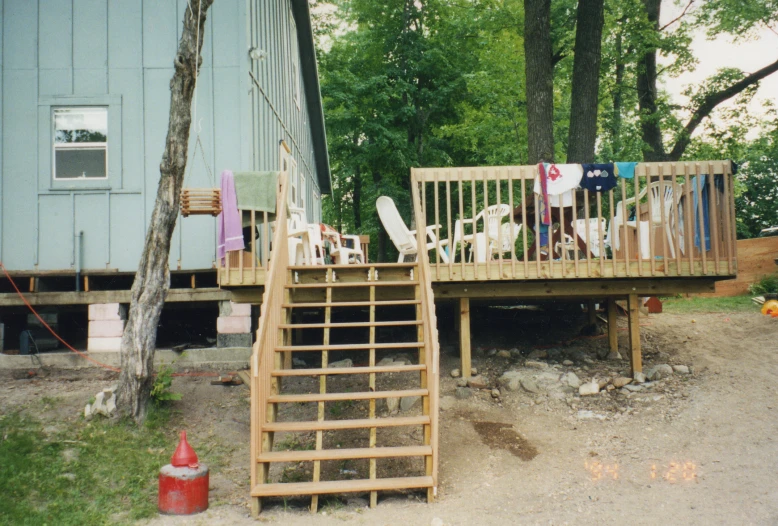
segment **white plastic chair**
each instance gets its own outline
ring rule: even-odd
[[[596,258],[600,257],[600,227],[605,237],[608,227],[606,218],[603,218],[590,218],[588,227],[589,235],[589,243],[588,248],[592,255]],[[587,239],[587,230],[586,219],[579,219],[571,223],[578,237],[585,243]],[[607,241],[603,240],[606,245]]]
[[[676,213],[677,201],[682,191],[682,185],[675,183],[675,189],[671,181],[661,180],[652,182],[641,190],[638,196],[626,199],[617,204],[614,219],[609,228],[609,240],[616,251],[620,248],[620,230],[625,222],[623,215],[625,206],[628,210],[632,206],[637,206],[651,191],[651,204],[648,221],[641,221],[641,252],[643,259],[648,259],[650,255],[649,246],[651,229],[656,225],[664,227],[671,259],[675,257],[675,246],[672,228],[677,220]],[[626,221],[627,227],[637,229],[637,220]],[[664,207],[664,225],[662,221],[662,207]]]
[[[478,239],[475,244],[478,245],[482,237],[475,234],[484,233],[489,240],[489,245],[495,244],[499,243],[500,231],[502,218],[509,215],[511,210],[509,205],[505,204],[492,205],[478,213],[474,218],[468,219],[460,219],[455,222],[454,231],[454,235],[452,243],[452,257],[456,254],[460,243],[465,243],[472,244],[474,239]],[[467,224],[473,225],[471,234],[465,234],[464,229]],[[483,232],[478,232],[478,224],[480,220],[485,225]],[[485,256],[485,252],[479,251],[478,257]]]
[[[335,264],[343,265],[350,264],[358,264],[365,263],[364,254],[362,253],[361,246],[359,242],[359,236],[351,235],[344,235],[335,230],[330,228],[322,232],[322,237],[331,243],[329,253]],[[341,239],[349,239],[354,242],[354,249],[343,245]]]
[[[288,226],[287,230],[288,234],[289,265],[296,265],[311,264],[311,260],[310,237],[304,209],[288,206]]]
[[[407,256],[412,256],[415,260],[418,256],[418,247],[416,237],[416,230],[409,230],[400,215],[393,200],[386,196],[380,196],[375,203],[379,217],[386,231],[399,253],[398,262],[403,263]],[[440,225],[431,225],[426,227],[426,237],[430,240],[426,246],[427,250],[436,249],[441,261],[448,263],[448,256],[443,247],[448,244],[448,240],[439,240],[437,235]]]
[[[325,265],[325,253],[322,236],[321,226],[318,224],[308,224],[308,235],[311,257],[311,263],[314,265]]]

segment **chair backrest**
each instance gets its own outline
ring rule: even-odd
[[[502,251],[507,252],[511,251],[511,247],[515,244],[521,230],[522,224],[509,221],[500,225],[500,229],[502,238]],[[513,232],[511,236],[511,225],[513,225]]]
[[[669,221],[673,214],[677,191],[674,190],[674,184],[670,181],[656,181],[649,184],[649,188],[652,194],[652,200],[651,219],[653,223],[662,223],[662,206],[664,206],[664,212],[665,220]]]
[[[308,225],[304,209],[289,206],[288,210],[289,224],[289,231],[301,231],[306,229]]]
[[[475,219],[475,225],[477,225],[479,220],[482,220],[486,226],[487,231],[490,237],[495,238],[497,237],[503,217],[510,215],[510,206],[506,204],[497,204],[490,206],[486,209],[478,213]]]
[[[379,217],[387,233],[398,251],[402,254],[416,253],[417,248],[416,238],[410,232],[399,213],[393,200],[389,197],[385,196],[380,196],[376,202],[376,206]]]

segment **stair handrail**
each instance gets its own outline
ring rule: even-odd
[[[431,464],[431,473],[433,480],[433,496],[437,496],[439,456],[438,435],[439,400],[439,342],[433,290],[432,292],[431,272],[428,251],[422,249],[426,244],[426,231],[424,227],[427,223],[421,201],[421,193],[418,185],[425,184],[417,180],[412,168],[411,179],[412,197],[418,247],[422,247],[417,251],[418,275],[421,305],[423,316],[425,359],[429,405],[430,426],[431,432],[430,443],[432,447]]]
[[[280,172],[278,182],[276,200],[276,224],[270,254],[255,343],[252,348],[251,369],[251,487],[256,486],[259,478],[257,456],[263,437],[263,428],[267,415],[267,404],[263,402],[271,395],[272,380],[271,375],[274,363],[275,348],[280,345],[278,326],[281,322],[280,318],[284,301],[286,280],[289,257],[288,247],[287,198],[288,168]],[[289,166],[283,160],[282,150],[282,166]]]

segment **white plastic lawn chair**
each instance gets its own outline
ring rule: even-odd
[[[289,206],[288,209],[288,239],[289,265],[296,265],[311,264],[311,253],[309,232],[304,209]]]
[[[323,236],[330,244],[330,248],[329,253],[334,263],[340,265],[365,263],[364,257],[359,240],[359,236],[353,235],[343,235],[333,229],[328,229],[323,232]],[[351,240],[355,248],[351,248],[343,245],[342,239],[346,239]]]
[[[650,259],[649,247],[651,231],[653,226],[662,226],[662,207],[664,207],[664,227],[671,259],[675,257],[675,244],[671,226],[674,226],[677,220],[676,213],[676,203],[682,191],[682,186],[676,183],[674,188],[672,181],[663,180],[651,182],[648,186],[643,188],[637,197],[627,198],[616,205],[615,215],[608,233],[609,240],[616,251],[620,248],[620,230],[625,223],[624,208],[635,206],[647,197],[648,191],[651,191],[651,204],[648,221],[641,221],[640,227],[641,231],[641,254],[643,259]],[[637,220],[626,221],[627,227],[637,229]]]
[[[409,230],[400,215],[393,200],[386,196],[380,196],[375,203],[379,217],[386,231],[399,253],[398,262],[403,263],[407,257],[411,257],[415,260],[418,256],[418,248],[416,234],[416,230]],[[441,261],[448,263],[448,256],[444,248],[449,240],[439,240],[437,235],[440,225],[431,225],[426,227],[426,237],[429,241],[426,246],[427,250],[436,249]]]
[[[507,222],[500,225],[499,233],[496,239],[487,238],[485,233],[479,232],[475,234],[476,241],[472,245],[470,253],[470,261],[472,261],[474,255],[477,262],[482,263],[492,260],[500,253],[510,255],[513,246],[518,238],[522,225],[518,223]],[[513,232],[511,232],[511,225],[513,225]]]
[[[314,265],[324,265],[326,261],[324,257],[325,253],[320,224],[308,224],[308,235],[311,257],[311,263]]]
[[[606,218],[591,218],[589,221],[588,232],[589,230],[588,248],[592,255],[596,258],[600,257],[600,228],[605,236],[608,227]],[[579,219],[572,223],[572,225],[578,237],[586,244],[587,238],[587,230],[586,219]],[[607,240],[603,242],[607,246]]]
[[[464,243],[473,244],[473,240],[476,240],[475,244],[478,252],[477,258],[485,257],[486,253],[477,246],[482,244],[482,236],[475,235],[481,233],[489,240],[489,247],[494,246],[496,252],[499,241],[502,218],[508,216],[511,210],[509,205],[505,204],[495,204],[480,212],[473,219],[460,219],[455,222],[454,233],[452,244],[452,256],[456,254],[460,243]],[[464,229],[467,224],[473,225],[471,234],[465,234]],[[479,221],[485,226],[483,232],[478,232],[478,227]]]

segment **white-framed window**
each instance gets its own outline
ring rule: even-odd
[[[288,173],[290,190],[288,194],[289,200],[288,204],[294,207],[298,207],[299,198],[298,175],[298,166],[296,160],[289,154],[289,168]]]
[[[67,181],[108,179],[108,106],[103,106],[52,107],[53,130],[52,151],[52,167],[53,179]]]
[[[306,177],[304,172],[300,170],[299,177],[299,199],[300,197],[299,206],[301,209],[306,210],[307,191],[306,186]]]
[[[292,67],[291,78],[294,101],[298,110],[300,110],[300,65],[299,48],[297,30],[293,15],[290,14],[291,18],[291,69]]]

